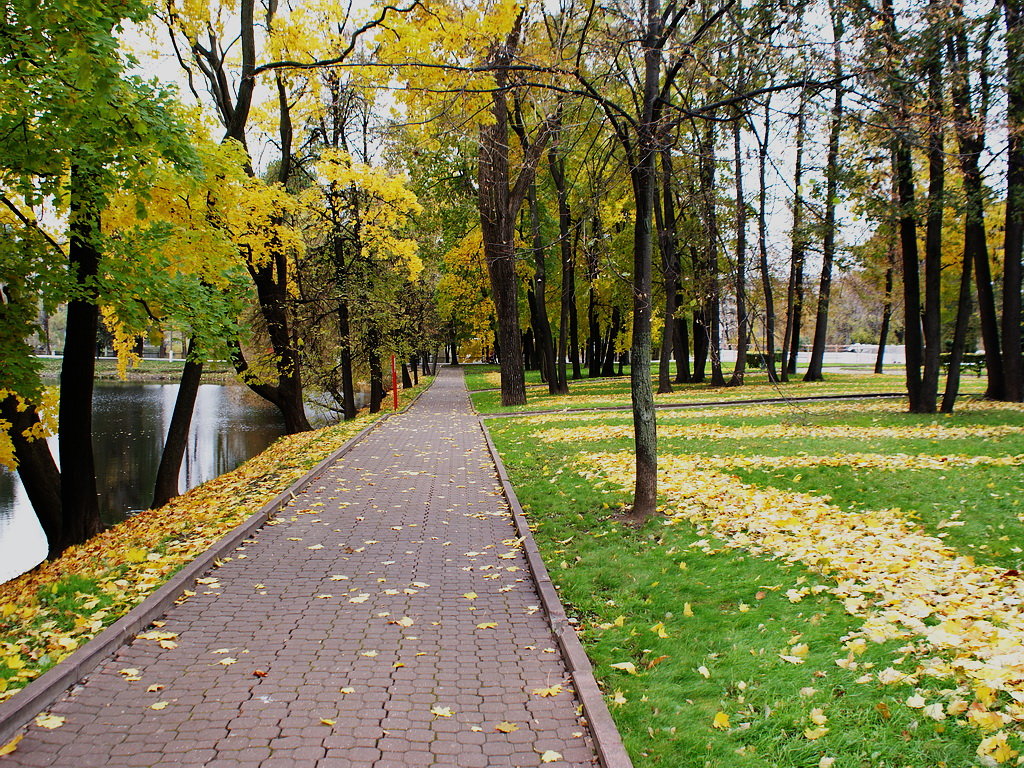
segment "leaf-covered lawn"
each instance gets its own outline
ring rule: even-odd
[[[180,569],[373,421],[366,413],[355,420],[311,432],[285,437],[241,466],[198,487],[158,509],[138,513],[79,546],[72,547],[55,560],[46,562],[27,574],[0,585],[0,700],[6,699],[126,613]],[[430,382],[425,379],[418,388],[401,392],[406,403]]]
[[[910,416],[892,402],[718,408],[659,413],[663,516],[635,533],[615,524],[609,516],[630,499],[632,461],[628,414],[549,415],[488,422],[564,599],[575,616],[614,715],[637,766],[906,767],[1016,764],[1023,748],[1019,734],[1024,708],[1024,582],[1017,571],[1024,542],[1020,500],[1024,485],[1024,408],[965,403],[955,416]]]

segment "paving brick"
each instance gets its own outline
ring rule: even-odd
[[[443,369],[435,384],[407,412],[390,418],[319,475],[241,547],[247,557],[227,560],[214,572],[221,588],[196,587],[197,594],[167,612],[164,629],[178,633],[178,648],[164,649],[145,639],[128,643],[50,709],[69,717],[64,728],[53,732],[30,727],[18,751],[4,759],[4,768],[177,765],[228,768],[487,768],[540,766],[540,744],[566,756],[558,765],[595,766],[594,749],[577,714],[578,703],[571,693],[541,700],[530,691],[568,678],[561,655],[540,650],[556,646],[522,553],[514,547],[515,530],[458,369]],[[117,670],[130,666],[141,670],[141,682],[128,684]],[[520,730],[508,735],[492,730],[501,719],[516,722]],[[154,681],[166,686],[158,695],[143,692]],[[148,709],[158,699],[171,702],[162,712]],[[430,712],[434,707],[450,707],[451,718]]]

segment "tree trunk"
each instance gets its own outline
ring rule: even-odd
[[[707,345],[706,351],[711,363],[711,386],[724,386],[725,382],[721,362],[721,310],[718,268],[718,244],[719,234],[717,216],[715,177],[716,164],[715,143],[715,121],[708,119],[704,135],[699,139],[699,155],[700,200],[704,225],[704,244],[702,258],[702,276],[699,284],[703,291],[702,299]]]
[[[1002,5],[1005,13],[1008,141],[1006,164],[1006,200],[1004,244],[1002,311],[1002,354],[1004,385],[1002,393],[1006,400],[1020,402],[1024,397],[1024,359],[1022,355],[1021,331],[1022,273],[1022,248],[1024,241],[1024,37],[1020,0],[1003,0]]]
[[[964,352],[967,329],[971,311],[971,259],[965,254],[962,270],[958,297],[957,314],[950,354],[945,389],[941,404],[941,413],[952,413],[958,395],[962,362]]]
[[[340,348],[340,362],[342,382],[343,416],[346,421],[354,419],[357,413],[354,384],[350,318],[348,303],[347,299],[343,297],[339,301],[337,309],[338,317]]]
[[[40,420],[34,406],[20,411],[15,396],[9,395],[0,400],[0,417],[11,423],[10,434],[20,478],[48,542],[48,558],[53,559],[74,542],[66,535],[61,496],[61,476],[45,438],[29,440],[24,437],[26,430],[36,430]]]
[[[677,318],[675,322],[675,331],[673,340],[675,348],[676,372],[675,383],[690,383],[692,379],[690,368],[690,354],[688,332],[688,325],[685,317],[677,310]],[[679,272],[677,259],[677,275]],[[677,299],[676,306],[680,304]]]
[[[531,307],[533,311],[536,343],[543,380],[548,384],[549,394],[564,394],[568,392],[559,380],[557,368],[553,334],[547,313],[546,296],[546,267],[545,250],[540,228],[540,219],[535,184],[530,184],[527,196],[529,208],[534,261],[534,271],[532,281],[532,289],[533,300]]]
[[[677,265],[674,198],[672,187],[672,169],[670,152],[666,147],[659,152],[662,162],[661,203],[656,189],[652,197],[661,263],[662,282],[664,294],[662,335],[659,358],[658,385],[657,394],[672,393],[672,380],[671,361],[675,331],[675,318],[679,279],[676,269]]]
[[[95,280],[98,274],[100,254],[95,244],[100,228],[100,201],[91,188],[92,180],[73,164],[71,172],[71,234],[69,252],[70,276],[76,287],[76,297],[68,303],[64,350],[60,376],[60,397],[58,421],[58,441],[61,471],[61,507],[64,518],[62,529],[63,537],[57,546],[62,549],[71,544],[81,543],[102,530],[99,509],[92,436],[92,405],[99,312]]]
[[[413,383],[408,365],[404,359],[401,363],[401,385],[403,389],[408,389],[413,387]]]
[[[570,327],[574,325],[575,283],[575,266],[574,245],[570,234],[572,219],[568,199],[568,192],[564,172],[564,161],[557,154],[556,147],[552,147],[548,154],[549,167],[556,194],[558,212],[561,273],[561,287],[559,309],[559,331],[556,358],[556,374],[560,393],[568,394],[568,383],[567,358],[570,353],[570,336],[575,337],[575,331]],[[573,363],[574,369],[574,379],[579,378],[578,349]],[[573,337],[571,341],[574,349],[576,341]]]
[[[961,31],[951,37],[950,46],[956,68],[951,91],[964,192],[964,253],[973,260],[982,338],[984,343],[987,380],[986,398],[1000,400],[1004,399],[1004,375],[999,335],[1000,323],[995,304],[995,297],[989,260],[984,220],[985,198],[984,180],[980,166],[980,158],[984,149],[985,137],[971,104],[967,69],[969,65],[966,42]]]
[[[837,86],[834,93],[826,166],[826,193],[821,272],[814,333],[810,359],[803,380],[809,382],[823,380],[823,359],[826,345],[832,274],[835,251],[836,224],[835,219],[838,190],[839,156],[839,143],[843,111],[844,88]],[[842,67],[840,55],[840,43],[843,33],[842,13],[830,2],[834,44],[834,60],[833,73],[837,79],[842,77]]]
[[[924,309],[922,319],[924,350],[922,381],[921,406],[924,412],[936,411],[941,347],[941,280],[942,258],[942,226],[944,201],[945,159],[943,122],[943,72],[941,48],[944,31],[941,1],[929,0],[928,15],[930,28],[927,36],[928,116],[928,149],[929,181],[926,220],[924,266]]]
[[[758,143],[758,171],[759,177],[758,222],[759,265],[765,305],[764,336],[765,365],[769,382],[778,382],[778,370],[775,357],[775,334],[776,318],[774,297],[768,260],[766,200],[767,196],[766,179],[766,170],[771,112],[770,96],[766,99],[764,117],[764,132]]]
[[[800,344],[800,336],[802,320],[804,266],[806,247],[806,235],[803,222],[803,209],[804,205],[802,185],[803,157],[806,134],[806,116],[807,92],[802,90],[800,98],[795,146],[795,161],[794,168],[790,272],[787,293],[786,328],[784,334],[781,365],[781,377],[783,381],[788,381],[790,375],[795,375]]]
[[[899,226],[902,261],[904,304],[904,339],[906,362],[906,378],[910,412],[917,413],[927,412],[922,390],[923,341],[921,323],[920,283],[917,232],[917,221],[914,215],[915,195],[911,154],[907,140],[898,134],[893,141],[893,164],[899,210]]]
[[[884,359],[892,313],[892,301],[894,281],[895,248],[891,247],[888,254],[889,262],[885,276],[885,284],[881,326],[879,336],[878,348],[874,368],[874,373],[883,374]]]
[[[736,216],[736,277],[735,296],[737,316],[737,358],[729,384],[732,386],[743,385],[749,334],[745,292],[746,268],[746,204],[743,185],[743,172],[740,118],[738,114],[733,123],[734,156],[735,164]]]
[[[182,460],[186,451],[191,423],[202,375],[203,361],[197,359],[196,341],[194,336],[189,343],[166,439],[163,448],[154,486],[153,508],[161,507],[180,493],[179,480]]]
[[[479,188],[479,204],[485,256],[497,320],[497,342],[501,350],[501,401],[503,406],[526,404],[525,377],[525,364],[518,315],[518,282],[515,270],[514,235],[514,216],[510,212],[508,150],[507,107],[503,96],[495,95],[493,110],[495,122],[480,129]]]

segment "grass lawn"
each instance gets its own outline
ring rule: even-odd
[[[628,413],[553,414],[488,421],[568,611],[575,617],[614,716],[637,767],[746,766],[793,768],[922,768],[1018,764],[1024,708],[1024,610],[1022,497],[1024,490],[1024,408],[963,401],[953,417],[908,415],[897,401],[738,406],[659,412],[660,487],[664,514],[636,532],[616,523],[611,515],[630,500],[632,444]],[[841,388],[857,384],[856,377],[834,376]]]
[[[902,373],[875,374],[825,371],[825,382],[804,383],[797,378],[787,383],[769,383],[765,372],[747,372],[743,387],[713,387],[708,384],[674,385],[674,392],[654,395],[656,404],[663,405],[716,401],[732,401],[824,395],[889,394],[905,392],[905,379]],[[500,379],[497,366],[474,365],[465,367],[466,380],[475,408],[482,414],[509,413],[524,411],[594,407],[626,407],[630,405],[629,376],[569,381],[569,395],[551,396],[541,382],[537,371],[526,371],[527,405],[506,407],[500,404]],[[984,380],[969,376],[961,380],[961,394],[981,394],[984,390]],[[655,365],[654,379],[655,389],[658,382]]]

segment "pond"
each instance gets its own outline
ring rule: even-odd
[[[177,384],[98,383],[94,394],[94,443],[101,514],[105,525],[117,522],[134,510],[145,509],[150,505],[161,450],[178,388]],[[241,385],[202,385],[199,391],[188,444],[181,472],[180,489],[188,489],[233,469],[285,433],[278,409]],[[0,583],[36,566],[46,555],[46,541],[17,475],[0,467]],[[56,454],[56,438],[51,438],[51,448]]]

